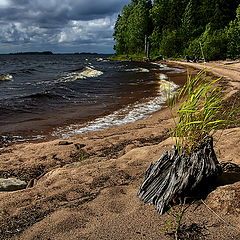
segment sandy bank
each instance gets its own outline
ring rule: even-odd
[[[69,139],[67,144],[57,140],[49,142],[34,144],[25,143],[5,148],[0,150],[0,175],[4,177],[16,176],[31,183],[29,188],[21,191],[0,193],[0,239],[19,239],[23,240],[48,239],[54,240],[97,239],[172,239],[164,233],[165,221],[169,220],[174,221],[166,214],[160,217],[153,207],[139,202],[136,197],[136,193],[143,179],[144,172],[149,164],[159,158],[164,150],[171,148],[172,142],[168,135],[168,128],[173,125],[169,111],[165,109],[154,114],[148,119],[102,131],[85,134]],[[195,223],[202,227],[202,233],[206,235],[206,239],[240,239],[240,235],[236,228],[240,228],[240,181],[236,183],[222,187],[213,192],[206,201],[225,221],[223,221],[209,210],[204,204],[198,203],[193,204],[188,210],[184,220],[187,226]],[[240,129],[237,125],[236,128],[224,130],[223,135],[215,148],[219,161],[224,161],[240,164],[239,133]],[[223,62],[208,63],[208,67],[219,66],[208,70],[213,73],[225,77],[227,95],[232,96],[240,92],[240,81],[239,64],[225,66]],[[198,68],[205,68],[203,64],[193,64],[181,62],[173,63]]]
[[[228,91],[226,97],[228,97],[239,91],[240,87],[240,62],[238,61],[230,61],[232,62],[226,61],[218,61],[203,63],[192,63],[181,61],[167,61],[167,62],[181,65],[182,66],[199,69],[205,69],[209,72],[215,75],[223,78],[227,80],[228,87]]]

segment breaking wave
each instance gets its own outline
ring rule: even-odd
[[[78,72],[73,72],[68,74],[68,75],[61,78],[59,80],[63,82],[69,82],[74,81],[78,79],[84,79],[93,77],[97,77],[103,74],[103,72],[95,69],[91,66],[92,67],[86,67],[82,70],[84,71]]]
[[[159,75],[159,79],[162,80],[167,80],[168,78],[169,77],[165,74],[160,73]]]
[[[1,75],[0,77],[0,81],[9,80],[13,79],[13,76],[11,74],[7,74],[5,75]]]
[[[146,73],[150,72],[148,69],[144,68],[134,68],[130,69],[126,69],[125,72],[137,72],[142,73],[146,72]]]
[[[133,122],[149,117],[153,113],[161,109],[165,103],[169,94],[173,94],[178,87],[175,83],[168,81],[164,80],[160,80],[159,83],[158,96],[150,99],[146,102],[142,103],[138,102],[134,104],[130,104],[123,108],[103,117],[100,117],[83,125],[78,124],[74,124],[69,126],[65,128],[59,128],[55,130],[52,134],[54,136],[60,137],[64,139],[75,135],[84,133],[92,131],[96,131],[101,130],[115,126],[123,125],[124,124]]]
[[[176,68],[167,66],[166,64],[158,63],[154,63],[152,64],[156,65],[160,67],[160,70],[168,71],[168,74],[181,73],[185,72],[185,70],[180,68]]]

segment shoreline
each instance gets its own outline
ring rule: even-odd
[[[225,98],[229,98],[240,90],[240,65],[239,61],[236,61],[236,64],[228,65],[223,65],[229,61],[217,61],[205,63],[192,63],[181,61],[170,61],[168,60],[163,62],[161,61],[156,63],[164,63],[168,64],[172,67],[184,68],[191,74],[195,74],[197,71],[206,69],[206,72],[216,77],[221,77],[222,79],[222,83],[226,85],[226,89]],[[162,105],[164,107],[150,114],[147,115],[149,116],[139,120],[138,120],[124,124],[119,125],[124,128],[124,126],[130,124],[134,124],[148,119],[154,117],[156,114],[156,118],[160,113],[161,116],[161,112],[165,110],[166,105]],[[81,135],[94,133],[100,131],[104,131],[108,130],[112,128],[118,128],[118,126],[114,126],[109,128],[97,130],[98,131],[90,131],[85,133],[77,134],[73,136],[71,136],[68,139],[81,137]],[[181,80],[176,83],[181,86],[181,85],[185,83]],[[226,72],[226,70],[231,70],[231,72]],[[231,66],[236,65],[235,69]],[[171,75],[168,80],[172,81],[171,80]],[[224,66],[224,70],[223,68],[222,66]],[[53,140],[57,140],[59,139],[55,139]],[[164,112],[163,115],[165,114]]]
[[[165,94],[160,91],[161,85],[162,83],[164,85],[166,80],[171,83],[171,88],[175,88],[176,86],[180,86],[184,85],[186,72],[180,70],[185,67],[179,67],[180,71],[176,71],[171,65],[165,68],[158,65],[159,64],[148,63],[151,70],[151,78],[147,78],[149,82],[144,87],[148,89],[148,84],[154,84],[154,88],[150,85],[151,92],[147,91],[141,96],[133,92],[132,95],[128,96],[129,100],[121,100],[122,104],[116,106],[103,109],[101,113],[94,111],[94,107],[83,109],[80,106],[80,111],[76,106],[73,112],[74,107],[70,106],[68,110],[62,112],[63,120],[61,120],[61,114],[57,113],[50,118],[34,119],[26,121],[21,120],[19,125],[16,123],[9,123],[8,126],[2,126],[2,145],[4,146],[11,145],[15,143],[31,142],[33,143],[46,142],[60,138],[64,139],[87,132],[102,130],[113,127],[148,118],[158,109],[160,110],[166,107],[165,98]],[[82,111],[84,115],[87,111],[89,115],[88,117],[82,117],[81,115]],[[139,73],[134,76],[139,79]],[[136,88],[137,92],[139,87],[137,84]],[[48,116],[48,111],[44,115]],[[140,76],[142,79],[145,75]],[[132,100],[133,96],[135,100]],[[65,121],[64,119],[69,119]]]
[[[0,219],[1,230],[0,235],[3,239],[25,240],[42,239],[70,240],[83,239],[164,239],[170,239],[162,230],[169,219],[168,215],[159,216],[154,208],[139,201],[136,197],[136,193],[143,179],[143,175],[150,163],[156,161],[161,155],[164,150],[168,150],[172,145],[172,141],[169,137],[168,130],[173,124],[169,110],[165,108],[153,114],[150,118],[100,131],[83,134],[72,137],[64,141],[60,140],[38,143],[23,143],[0,149],[0,177],[16,177],[31,183],[27,189],[13,192],[0,192],[0,211],[2,215]],[[233,184],[224,186],[212,192],[206,200],[206,203],[228,222],[240,229],[239,181]],[[222,222],[201,203],[196,209],[196,205],[190,206],[185,220],[187,225],[193,222],[204,227],[209,240],[238,239],[239,235],[237,231],[233,231],[232,227]],[[223,135],[215,149],[219,160],[240,165],[240,150],[238,146],[240,139],[240,126],[222,131]],[[230,80],[226,79],[230,85],[227,89],[227,94],[231,95],[240,92],[240,79],[236,77]],[[190,67],[198,67],[196,64],[177,62],[172,64],[180,64]],[[225,66],[219,70],[231,71],[235,77],[235,70],[226,70]],[[226,71],[224,77],[230,77]]]

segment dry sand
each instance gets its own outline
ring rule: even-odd
[[[0,193],[0,239],[37,240],[49,240],[118,239],[131,240],[129,239],[163,240],[172,238],[165,234],[166,220],[174,225],[174,218],[166,214],[159,216],[154,208],[137,200],[136,194],[143,179],[144,173],[149,164],[157,160],[164,150],[169,150],[173,144],[168,135],[168,129],[173,124],[169,111],[165,109],[156,113],[148,119],[102,131],[81,135],[68,139],[69,145],[59,145],[60,140],[41,143],[25,143],[4,148],[0,150],[0,176],[5,177],[15,176],[29,182],[29,188],[20,191]],[[240,179],[236,178],[232,183],[218,188],[209,195],[205,201],[206,205],[199,201],[190,206],[184,216],[184,223],[188,226],[198,226],[200,230],[196,239],[220,240],[227,239],[240,240]],[[191,67],[200,68],[217,66],[218,67],[208,70],[217,75],[224,76],[223,84],[226,84],[226,96],[239,96],[240,90],[240,64],[224,65],[224,62],[201,64],[178,62],[173,63]],[[240,164],[240,133],[239,123],[233,128],[224,130],[220,139],[215,146],[216,153],[219,161],[230,162]]]

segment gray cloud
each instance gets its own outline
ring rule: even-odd
[[[44,49],[52,50],[56,49],[63,52],[69,49],[77,51],[86,51],[87,44],[96,50],[99,45],[99,52],[104,51],[111,51],[113,43],[112,36],[113,28],[117,15],[124,5],[128,4],[130,0],[55,0],[0,0],[0,44],[0,52],[6,52],[6,45],[9,49],[27,48],[33,50],[44,46]],[[17,51],[23,51],[20,49]]]

